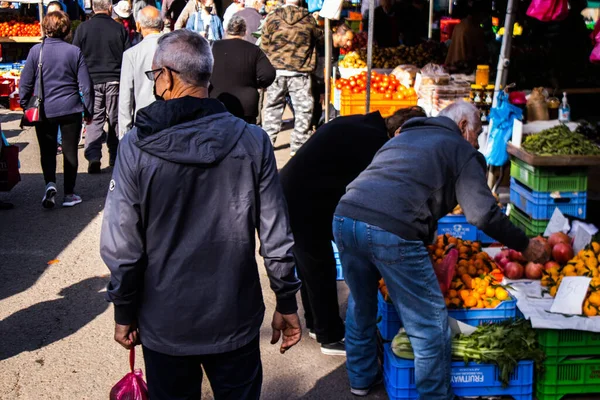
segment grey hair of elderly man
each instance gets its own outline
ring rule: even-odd
[[[174,98],[178,98],[193,93],[197,97],[207,97],[209,83],[213,68],[214,60],[209,42],[197,33],[189,30],[179,30],[166,34],[159,39],[152,66],[153,70],[162,70],[155,74],[156,93],[168,100]],[[204,96],[198,96],[198,94],[204,94]]]
[[[246,34],[247,28],[246,21],[240,16],[235,15],[231,17],[226,28],[226,33],[228,37],[234,37],[243,38]]]
[[[438,115],[446,117],[454,121],[458,126],[461,131],[464,138],[476,148],[478,148],[478,137],[482,130],[482,125],[479,110],[472,104],[462,100],[455,102],[442,110]]]
[[[112,1],[110,0],[93,0],[92,3],[92,8],[95,14],[96,13],[105,13],[103,14],[109,13],[109,15],[112,11]]]
[[[139,11],[137,15],[136,23],[138,24],[138,30],[143,34],[141,35],[146,36],[145,31],[154,33],[162,31],[164,24],[160,11],[156,7],[150,6],[146,6]]]

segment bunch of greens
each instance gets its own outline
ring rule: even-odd
[[[467,363],[472,361],[483,364],[496,364],[500,371],[500,381],[507,387],[511,375],[520,360],[534,360],[538,372],[542,372],[545,353],[538,345],[536,333],[528,320],[519,319],[517,320],[509,320],[495,324],[488,324],[479,326],[476,331],[469,336],[459,335],[452,339],[452,350],[453,358],[460,359]],[[414,359],[414,353],[408,337],[402,330],[392,341],[392,350],[396,356],[409,359]]]
[[[541,156],[562,155],[600,155],[600,147],[591,141],[582,134],[577,132],[572,132],[566,125],[560,125],[526,137],[522,146],[527,152]]]

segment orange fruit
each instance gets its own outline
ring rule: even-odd
[[[464,290],[464,289],[460,291],[460,298],[464,301],[466,301],[467,298],[470,297],[470,292],[468,290]]]
[[[472,296],[467,296],[467,298],[465,300],[465,307],[475,307],[477,304],[477,299],[476,299]]]
[[[495,296],[495,289],[491,287],[488,286],[485,293],[487,297],[491,297],[490,298]]]
[[[449,290],[448,294],[449,298],[454,298],[458,297],[458,292],[456,290],[452,289],[450,290]]]
[[[597,307],[600,306],[600,293],[599,291],[595,291],[597,292],[593,292],[589,297],[588,300],[590,304]]]
[[[589,317],[597,316],[598,314],[598,309],[591,304],[587,299],[584,303],[583,308],[583,314]]]
[[[449,307],[451,303],[451,300],[449,298],[445,298],[445,301],[446,307]]]
[[[500,287],[497,287],[495,290],[495,294],[497,299],[501,301],[507,300],[509,296],[508,292],[504,288]]]
[[[458,308],[461,307],[462,303],[460,299],[458,298],[454,298],[450,301],[452,305]]]

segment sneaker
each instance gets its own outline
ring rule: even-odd
[[[354,396],[364,397],[368,396],[368,395],[373,388],[383,383],[383,377],[380,373],[380,375],[378,375],[373,384],[372,384],[368,387],[363,389],[351,388],[351,394],[356,395]]]
[[[312,330],[309,330],[309,334],[308,334],[311,339],[317,340],[317,336],[314,330],[310,329]]]
[[[99,161],[90,161],[89,163],[88,170],[88,174],[100,174],[101,172],[101,162]]]
[[[72,195],[66,195],[63,202],[62,206],[65,207],[72,207],[76,205],[81,203],[82,201],[81,197],[75,194],[70,194]]]
[[[55,197],[57,193],[55,183],[51,182],[47,184],[45,194],[42,201],[42,207],[46,209],[50,209],[54,207],[55,205]]]
[[[321,347],[321,352],[326,355],[339,356],[346,356],[345,342],[343,338],[341,341],[336,342],[328,344],[322,344]]]

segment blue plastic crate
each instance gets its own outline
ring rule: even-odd
[[[534,361],[521,361],[511,376],[508,385],[505,389],[499,379],[499,369],[493,364],[479,364],[472,362],[466,365],[461,361],[454,361],[452,365],[451,379],[453,390],[456,396],[467,397],[490,396],[510,396],[517,400],[533,400]],[[418,398],[415,381],[414,361],[396,357],[391,350],[390,344],[384,344],[384,383],[390,400],[403,399],[411,400]]]
[[[391,341],[396,336],[402,325],[400,317],[393,304],[386,302],[380,292],[378,292],[378,321],[377,326],[381,336],[384,341]]]
[[[342,266],[339,254],[339,251],[336,244],[332,240],[332,245],[334,253],[335,261],[336,261],[337,279],[338,281],[342,281],[344,280]]]
[[[550,220],[556,207],[564,214],[580,218],[586,218],[587,196],[587,192],[537,192],[530,189],[513,178],[511,178],[510,187],[510,201],[527,214],[533,219],[540,220]]]
[[[485,234],[483,231],[479,230],[478,229],[477,236],[477,240],[482,243],[485,244],[489,244],[496,243],[497,241],[491,237]]]
[[[447,233],[454,237],[466,240],[476,241],[478,230],[475,226],[468,224],[465,215],[448,215],[438,220],[438,235],[442,235]]]

